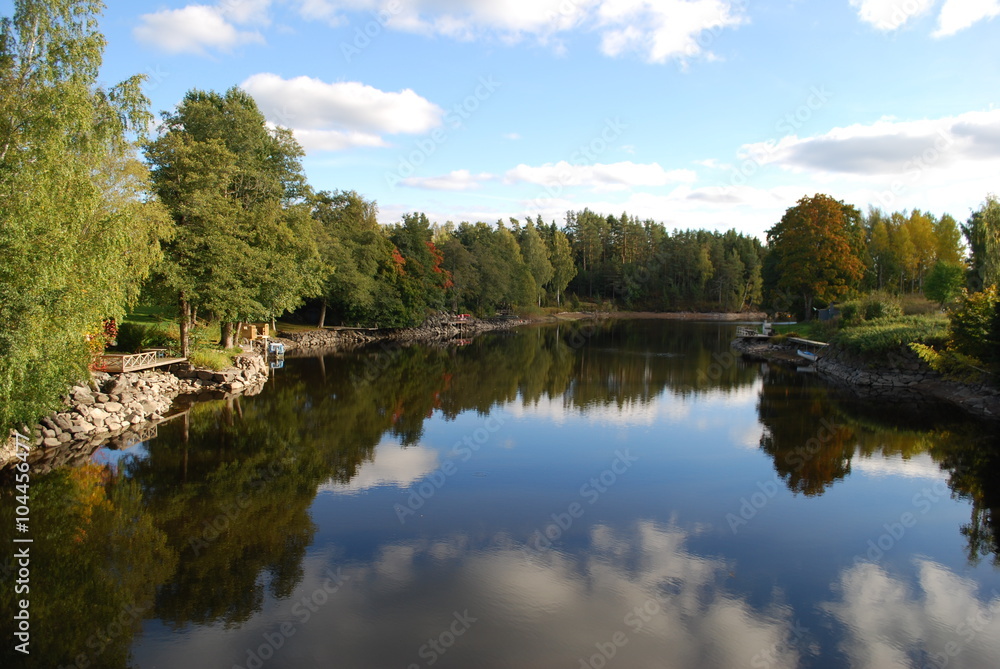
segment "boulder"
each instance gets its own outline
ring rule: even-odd
[[[54,447],[60,445],[61,441],[59,439],[51,437],[46,437],[42,442],[43,445],[48,448]]]
[[[122,404],[112,401],[110,401],[105,403],[103,407],[105,411],[112,413],[117,413],[121,412],[124,408]]]

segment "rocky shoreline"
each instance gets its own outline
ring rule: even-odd
[[[815,362],[815,370],[820,376],[860,397],[892,402],[925,402],[946,403],[960,408],[971,416],[991,420],[1000,420],[1000,390],[987,385],[962,383],[946,378],[932,369],[907,347],[877,358],[866,358],[835,347],[828,347]],[[796,346],[779,342],[735,339],[731,347],[749,358],[796,367],[807,363],[796,355]]]
[[[74,385],[63,398],[64,409],[42,418],[38,425],[26,431],[32,449],[27,458],[34,471],[42,471],[59,466],[81,464],[100,446],[109,444],[116,448],[127,448],[154,435],[156,425],[170,418],[168,413],[175,399],[181,395],[213,398],[236,394],[252,395],[259,393],[268,377],[268,364],[260,353],[248,353],[236,357],[232,368],[220,371],[196,368],[186,363],[172,365],[164,371],[150,370],[113,375],[94,371],[89,382]],[[14,461],[15,441],[10,437],[0,452],[0,471]]]
[[[471,319],[458,325],[454,316],[446,315],[438,315],[427,319],[422,325],[412,328],[386,329],[335,328],[287,333],[281,333],[274,340],[284,344],[286,351],[293,351],[309,349],[337,348],[346,345],[355,345],[381,341],[396,341],[400,342],[445,340],[470,337],[486,332],[510,329],[530,322],[522,319],[510,318]]]

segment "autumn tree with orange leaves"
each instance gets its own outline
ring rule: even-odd
[[[812,197],[804,197],[786,211],[780,222],[767,231],[767,238],[773,286],[779,293],[802,296],[804,304],[805,320],[812,318],[813,300],[832,301],[843,295],[862,278],[864,269],[859,253],[862,242],[860,212],[854,207],[827,195],[817,194]]]

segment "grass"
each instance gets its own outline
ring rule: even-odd
[[[857,325],[843,328],[832,338],[832,342],[851,352],[868,355],[886,354],[912,343],[931,345],[943,344],[947,337],[948,320],[942,313],[933,315],[913,315],[890,319],[881,319],[863,322]]]
[[[827,342],[837,333],[838,325],[836,321],[824,321],[812,320],[814,321],[788,324],[777,324],[772,326],[776,334],[785,337],[796,337],[823,342]]]
[[[233,356],[242,351],[239,349],[231,349],[227,350],[213,349],[199,349],[191,352],[189,358],[189,362],[196,367],[205,367],[217,371],[219,371],[233,366]]]

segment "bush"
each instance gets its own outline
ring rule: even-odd
[[[138,352],[145,348],[156,347],[174,350],[178,349],[179,339],[179,331],[177,337],[173,337],[170,332],[154,327],[126,321],[121,324],[118,329],[116,350],[124,352]]]
[[[981,292],[972,294],[963,294],[958,305],[951,314],[949,331],[951,338],[951,347],[956,351],[979,361],[992,372],[1000,372],[1000,296],[994,286]]]
[[[861,312],[861,304],[860,300],[849,300],[839,305],[839,309],[841,314],[841,319],[846,323],[851,323],[855,322],[859,319]]]
[[[888,293],[882,292],[874,292],[864,297],[861,303],[862,318],[869,321],[874,320],[900,318],[903,314],[902,306],[899,298]]]

